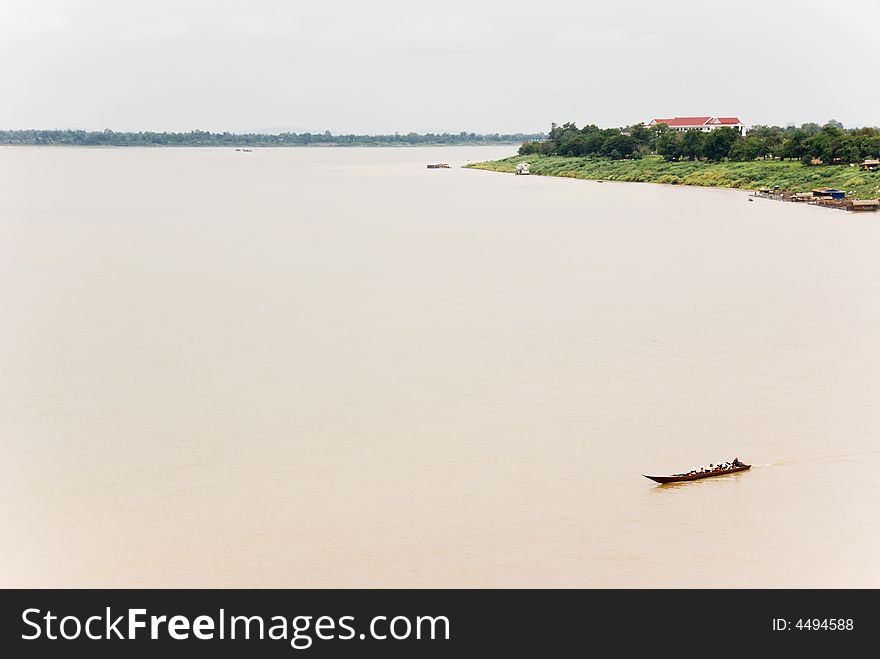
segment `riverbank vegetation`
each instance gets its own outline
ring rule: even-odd
[[[707,131],[694,130],[676,131],[663,124],[650,125],[638,124],[624,128],[601,129],[592,124],[580,129],[574,124],[553,125],[546,139],[525,141],[516,156],[493,162],[474,163],[468,167],[512,173],[519,162],[530,162],[532,174],[608,180],[752,189],[777,187],[792,192],[806,192],[820,186],[845,190],[850,198],[867,199],[880,197],[880,167],[868,172],[858,166],[863,160],[880,158],[880,128],[844,129],[840,123],[832,120],[824,125],[804,124],[799,127],[755,126],[744,137],[735,128],[723,127]]]
[[[666,124],[649,125],[637,124],[624,128],[601,129],[592,124],[579,129],[575,124],[552,125],[547,139],[525,142],[520,148],[519,155],[576,156],[600,156],[616,160],[641,158],[655,153],[670,162],[691,161],[720,162],[724,161],[797,160],[805,164],[842,164],[857,163],[864,159],[880,157],[880,129],[870,127],[846,130],[839,122],[833,120],[822,126],[811,122],[798,127],[756,126],[742,136],[735,128],[723,127],[708,131],[691,130],[681,131],[670,130]]]
[[[502,144],[517,144],[543,138],[544,134],[481,134],[464,132],[456,133],[414,133],[386,135],[335,135],[327,131],[320,133],[291,133],[267,134],[253,133],[239,134],[226,132],[218,133],[197,130],[188,132],[118,132],[107,129],[102,131],[66,130],[0,130],[0,145],[130,146],[199,146],[203,147],[322,146],[424,146]]]
[[[518,162],[529,162],[531,174],[599,180],[662,183],[666,184],[751,189],[778,187],[793,192],[806,192],[818,187],[830,187],[847,191],[848,196],[855,199],[867,199],[880,197],[880,171],[862,171],[856,167],[833,165],[804,166],[800,161],[769,160],[712,162],[700,160],[686,161],[669,161],[658,155],[651,155],[636,159],[614,159],[598,156],[573,157],[530,155],[513,156],[502,160],[469,164],[470,168],[513,173]]]

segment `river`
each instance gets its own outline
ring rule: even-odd
[[[880,587],[880,484],[880,218],[747,197],[742,191],[515,176],[459,168],[466,162],[510,155],[512,146],[431,148],[107,149],[0,147],[0,478],[0,587]],[[656,486],[641,474],[663,474],[736,457],[755,466],[748,472],[676,486]],[[425,164],[444,161],[451,169],[427,170]]]

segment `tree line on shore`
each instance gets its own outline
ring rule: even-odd
[[[215,132],[196,130],[188,132],[118,132],[107,129],[103,131],[65,130],[0,130],[0,144],[11,145],[129,146],[297,146],[320,145],[355,146],[388,145],[440,145],[494,143],[514,143],[544,138],[544,134],[480,134],[471,132],[449,133],[415,133],[380,135],[335,135],[327,131],[320,133],[296,133],[288,132],[276,134]]]
[[[680,131],[671,130],[666,124],[646,125],[640,123],[622,129],[614,128],[602,129],[592,124],[579,129],[574,123],[553,124],[547,139],[526,141],[519,149],[519,155],[597,156],[613,159],[633,159],[652,154],[661,155],[666,161],[706,161],[799,160],[805,164],[846,164],[880,156],[880,128],[845,129],[838,121],[831,120],[823,126],[811,122],[797,127],[755,126],[744,136],[732,127],[722,127],[707,131],[692,130]]]

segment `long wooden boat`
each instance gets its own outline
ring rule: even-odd
[[[752,465],[743,464],[742,466],[708,472],[697,473],[688,475],[684,474],[677,474],[669,476],[655,476],[643,475],[647,478],[660,484],[673,483],[697,480],[712,477],[726,475],[732,473],[744,471],[750,469]]]

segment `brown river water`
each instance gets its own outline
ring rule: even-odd
[[[506,175],[458,168],[463,163],[509,155],[512,147],[376,149],[88,149],[0,147],[0,474],[0,586],[298,587],[880,587],[880,217],[748,198],[745,192]],[[656,486],[641,474],[665,474],[736,457],[755,465],[748,472],[673,486]],[[428,171],[424,165],[441,160],[454,167]]]

